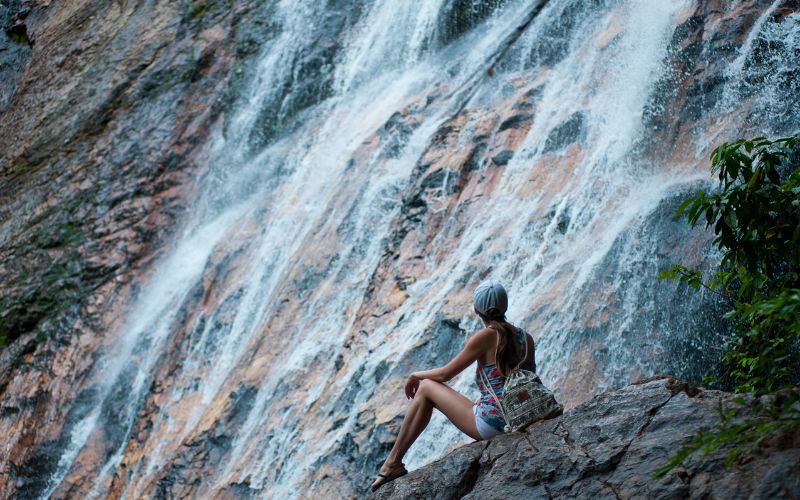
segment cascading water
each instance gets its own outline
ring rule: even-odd
[[[95,365],[95,383],[84,415],[71,428],[61,459],[44,497],[62,489],[71,473],[93,477],[89,496],[103,496],[113,485],[129,499],[179,488],[201,495],[228,489],[241,496],[301,497],[310,490],[351,496],[383,459],[405,399],[400,391],[404,374],[446,362],[476,329],[469,301],[472,288],[489,273],[512,291],[509,318],[536,334],[538,364],[545,381],[573,405],[606,388],[660,371],[689,368],[674,360],[693,325],[692,313],[710,305],[686,296],[673,301],[675,286],[658,285],[654,276],[681,253],[681,241],[706,241],[668,222],[676,196],[707,177],[707,154],[736,125],[734,110],[751,109],[755,119],[737,132],[793,133],[798,111],[781,106],[778,95],[799,95],[796,69],[781,66],[780,59],[800,51],[800,14],[769,21],[780,2],[766,4],[728,70],[717,101],[705,104],[692,127],[669,119],[680,80],[671,64],[696,7],[691,1],[329,2],[345,14],[335,30],[319,20],[319,1],[281,1],[270,5],[281,31],[264,47],[251,81],[213,146],[216,160],[203,182],[204,196],[168,255],[133,305],[116,345]],[[439,414],[408,454],[409,467],[419,467],[465,439]],[[327,83],[301,94],[297,90],[310,67],[303,58],[321,44],[337,48],[312,77]],[[453,382],[463,394],[474,395],[471,369]],[[699,249],[694,258],[700,264],[715,258]],[[680,147],[664,147],[668,133]]]

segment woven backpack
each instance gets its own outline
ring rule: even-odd
[[[522,430],[533,423],[542,420],[558,416],[563,413],[563,407],[555,399],[553,392],[544,386],[538,376],[532,371],[521,369],[522,364],[528,359],[528,337],[525,333],[525,356],[506,378],[503,390],[502,402],[496,395],[483,369],[479,369],[485,386],[489,391],[497,404],[506,423],[505,432]]]

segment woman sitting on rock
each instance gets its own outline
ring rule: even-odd
[[[456,427],[475,440],[489,439],[504,432],[505,423],[500,410],[490,392],[483,382],[479,370],[484,370],[497,398],[501,398],[506,376],[521,363],[524,369],[535,371],[533,340],[529,334],[506,321],[505,317],[508,301],[506,291],[500,283],[491,280],[481,283],[475,290],[473,296],[474,311],[482,320],[485,326],[468,340],[462,351],[443,367],[413,373],[409,376],[405,388],[406,397],[413,400],[408,409],[393,447],[372,486],[373,492],[382,485],[407,473],[402,460],[406,452],[428,424],[434,408],[442,412]],[[443,383],[452,379],[477,360],[476,381],[481,394],[476,404]]]

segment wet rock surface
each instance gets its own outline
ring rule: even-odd
[[[548,2],[530,12],[534,18],[546,5],[564,6],[543,32],[548,43],[521,54],[512,45],[525,34],[525,25],[510,29],[509,44],[475,72],[488,95],[463,102],[444,117],[431,111],[455,95],[444,85],[425,90],[364,134],[329,202],[326,220],[313,230],[266,300],[282,314],[268,316],[213,400],[199,394],[217,365],[187,366],[187,353],[209,353],[235,329],[237,309],[248,298],[242,284],[253,273],[259,229],[281,212],[257,211],[228,234],[181,305],[140,400],[128,405],[129,378],[142,360],[134,355],[100,406],[98,431],[75,458],[53,496],[84,497],[95,487],[113,497],[215,496],[237,498],[264,496],[278,480],[331,498],[363,495],[398,431],[405,408],[401,390],[407,372],[443,364],[457,352],[474,325],[463,320],[473,285],[499,265],[479,258],[481,252],[534,262],[531,249],[545,241],[555,249],[589,221],[562,190],[581,173],[594,138],[589,115],[570,112],[540,130],[534,125],[546,115],[544,77],[569,54],[569,34],[580,30],[587,8],[604,2]],[[90,378],[94,365],[113,349],[132,300],[152,276],[152,264],[165,254],[198,195],[197,181],[211,169],[210,135],[235,131],[227,108],[249,88],[261,51],[276,43],[283,28],[276,18],[277,2],[265,0],[120,2],[12,0],[0,7],[0,272],[0,337],[5,345],[0,355],[0,497],[42,496],[72,435],[98,402],[99,382]],[[705,269],[714,263],[705,235],[669,218],[679,196],[691,189],[708,164],[697,160],[699,122],[716,120],[728,69],[757,19],[773,3],[761,0],[730,7],[723,2],[693,2],[684,10],[670,45],[667,66],[643,118],[652,131],[636,148],[644,160],[629,172],[631,178],[680,172],[688,186],[628,221],[585,292],[558,276],[517,321],[539,336],[552,318],[564,317],[574,352],[570,359],[536,359],[540,366],[568,366],[570,371],[553,375],[561,399],[572,408],[603,389],[638,379],[656,359],[702,352],[692,335],[697,328],[717,329],[710,321],[696,325],[689,318],[714,303],[678,293],[666,283],[646,293],[627,286],[633,282],[655,283],[661,265],[677,260]],[[485,493],[493,481],[506,481],[510,493],[548,496],[545,477],[559,478],[562,495],[615,495],[726,492],[740,484],[735,470],[719,483],[700,473],[658,487],[626,472],[665,455],[676,439],[661,416],[698,422],[713,414],[703,398],[648,385],[615,395],[625,412],[608,416],[607,430],[592,428],[585,419],[603,412],[590,402],[559,419],[536,426],[541,442],[510,436],[460,448],[444,459],[432,497]],[[254,155],[284,135],[318,125],[314,111],[334,93],[335,66],[369,2],[331,0],[313,11],[332,10],[314,22],[302,20],[301,48],[287,56],[287,79],[278,81],[242,142],[242,155]],[[372,229],[361,224],[358,183],[372,171],[397,171],[399,159],[413,146],[422,150],[408,177],[384,188],[382,204],[369,207],[389,229],[362,293],[340,308],[349,316],[343,342],[277,376],[272,372],[308,337],[307,312],[337,300],[355,267],[346,259],[368,259]],[[468,250],[476,261],[462,270],[445,297],[429,284],[504,188],[504,175],[524,168],[533,172],[509,207],[539,198],[511,242],[499,236]],[[507,1],[447,0],[435,39],[451,48]],[[419,311],[398,312],[409,304],[436,304],[437,312],[418,323],[421,339],[407,344],[388,333],[383,343],[405,346],[377,364],[373,332],[405,327]],[[789,75],[758,59],[774,57],[781,45],[773,40],[742,64],[759,70],[741,91],[748,97],[768,78],[787,78],[787,103],[798,92]],[[791,107],[761,108],[745,99],[736,112],[762,121],[773,112],[777,131],[792,125]],[[784,449],[760,461],[775,465],[765,473],[786,476],[796,452]],[[277,184],[292,174],[277,159],[264,162],[262,182]],[[607,32],[591,44],[612,46],[619,37],[621,11],[611,11]],[[524,55],[528,64],[544,64],[541,74],[500,77]],[[552,452],[554,461],[523,470],[506,461]],[[545,156],[534,160],[524,142],[529,133],[541,134]],[[441,121],[422,147],[411,140],[433,115]],[[777,27],[799,8],[786,0],[768,20]],[[258,478],[239,472],[267,456],[277,457]],[[699,376],[704,358],[673,367],[679,376]],[[241,429],[262,416],[250,443],[237,443]],[[117,451],[106,485],[97,483],[101,469]],[[641,354],[641,367],[615,350],[621,346]],[[306,443],[325,443],[310,465]],[[622,192],[609,197],[609,212],[628,197]],[[266,395],[263,382],[275,376],[281,382]],[[581,295],[576,307],[561,306],[564,297]],[[713,129],[707,143],[728,136]],[[416,482],[422,471],[391,488]],[[626,324],[630,310],[647,310]]]
[[[698,428],[711,426],[718,421],[717,404],[728,403],[734,396],[725,392],[702,390],[682,381],[666,377],[644,382],[601,394],[554,419],[535,424],[524,431],[500,436],[487,442],[476,442],[459,448],[439,460],[386,485],[377,492],[376,498],[652,498],[800,498],[800,442],[789,440],[785,444],[763,447],[745,463],[726,468],[720,453],[710,456],[705,463],[678,467],[661,479],[653,479],[652,475]]]
[[[0,390],[5,417],[0,424],[7,445],[0,454],[0,496],[34,497],[43,491],[73,428],[91,403],[92,387],[83,387],[93,361],[105,349],[106,333],[118,327],[124,303],[161,253],[161,245],[178,229],[196,192],[195,180],[207,169],[209,131],[223,120],[224,101],[208,97],[224,94],[231,64],[236,57],[232,33],[233,10],[204,1],[205,9],[191,9],[192,2],[159,2],[101,5],[88,1],[69,2],[39,0],[3,2],[0,8],[0,220],[0,344],[8,344],[0,354]],[[115,408],[110,403],[106,411],[110,443],[125,439],[125,430],[113,426]]]
[[[34,5],[34,8],[20,0],[13,0],[0,5],[0,83],[0,113],[6,108],[10,100],[16,81],[31,53],[33,42],[32,35],[28,33],[28,26],[42,9]]]

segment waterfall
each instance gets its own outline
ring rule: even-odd
[[[564,401],[576,403],[604,389],[673,368],[693,312],[707,306],[706,298],[663,304],[677,289],[654,280],[682,239],[698,241],[702,232],[674,234],[683,223],[666,225],[678,195],[708,178],[708,149],[733,132],[794,132],[799,112],[780,108],[781,121],[769,125],[782,93],[798,92],[796,75],[779,60],[800,50],[800,16],[795,12],[776,24],[768,21],[780,2],[766,3],[738,53],[729,57],[721,97],[698,111],[696,127],[671,120],[677,29],[688,24],[696,5],[689,0],[666,2],[654,0],[525,0],[490,2],[492,9],[476,9],[480,2],[430,1],[321,2],[284,0],[270,3],[278,30],[250,69],[253,77],[214,139],[212,167],[200,182],[202,195],[171,248],[139,292],[115,341],[95,365],[91,403],[73,426],[45,497],[58,490],[69,473],[85,467],[93,485],[90,497],[105,496],[116,476],[126,497],[134,499],[172,485],[196,464],[191,455],[200,449],[210,461],[194,479],[201,495],[231,487],[243,496],[298,497],[312,490],[352,496],[354,487],[341,471],[358,474],[357,483],[375,471],[406,402],[399,387],[408,371],[444,364],[478,326],[469,302],[473,287],[486,275],[505,283],[510,295],[509,319],[535,334],[540,375]],[[406,458],[409,468],[420,467],[466,439],[438,413]],[[453,380],[453,386],[472,399],[475,395],[472,367]],[[308,63],[307,54],[327,44],[336,49],[320,63]],[[302,83],[310,70],[325,86],[304,92]],[[328,8],[344,11],[336,29],[325,23]],[[749,127],[737,126],[737,114],[745,108],[755,117]],[[699,250],[691,258],[700,265],[715,261],[714,254]],[[752,52],[758,47],[772,56],[770,72]],[[448,22],[466,16],[472,24],[455,30]],[[780,47],[762,48],[764,36],[782,40]],[[678,138],[679,147],[663,147],[668,132]]]

